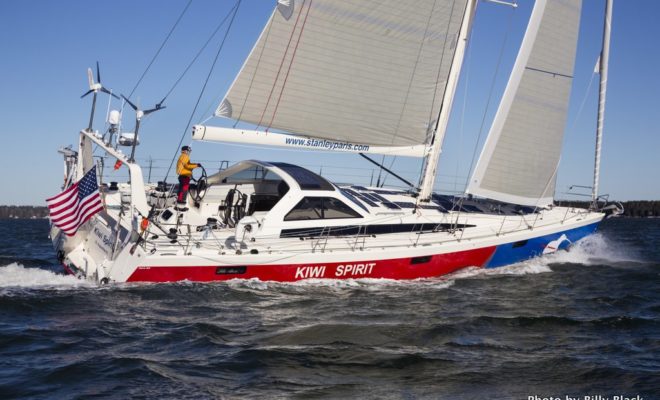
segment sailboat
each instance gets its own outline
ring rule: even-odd
[[[424,158],[424,167],[419,182],[406,189],[337,184],[303,167],[284,162],[244,160],[209,176],[203,171],[183,209],[175,207],[174,188],[166,183],[147,184],[134,157],[140,118],[155,109],[137,112],[136,133],[116,135],[133,149],[128,157],[103,135],[93,132],[92,122],[97,92],[107,91],[90,75],[90,91],[95,94],[89,126],[80,132],[78,150],[64,149],[66,191],[98,169],[91,153],[97,148],[129,172],[129,182],[102,184],[97,189],[103,206],[93,213],[79,209],[74,231],[54,219],[50,234],[59,259],[69,272],[101,283],[122,282],[221,281],[240,278],[290,282],[308,279],[418,279],[438,277],[468,267],[497,268],[560,250],[595,232],[603,218],[621,211],[620,206],[605,204],[597,193],[612,3],[607,0],[603,48],[599,65],[601,84],[592,206],[584,209],[554,205],[554,191],[571,88],[582,1],[536,0],[509,80],[464,196],[448,196],[433,192],[437,168],[476,10],[476,0],[344,0],[279,0],[249,55],[214,115],[236,122],[232,128],[198,124],[191,129],[193,140],[351,153],[365,157],[375,154]],[[117,114],[110,123],[116,134]],[[255,128],[237,128],[239,121]],[[62,202],[53,201],[55,212]]]

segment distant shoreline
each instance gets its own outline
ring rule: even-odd
[[[4,205],[0,207],[0,219],[43,219],[48,217],[48,209],[44,206],[10,206]],[[631,201],[621,202],[625,209],[624,216],[629,217],[660,217],[660,200],[655,200],[651,201]],[[576,201],[556,200],[557,205],[586,208],[590,202],[584,201]]]
[[[48,211],[47,207],[43,206],[0,206],[0,219],[43,219],[48,217]]]
[[[660,217],[660,200],[636,200],[634,201],[626,201],[620,202],[624,208],[624,212],[623,216],[627,217],[644,218],[655,218]],[[580,201],[556,200],[556,205],[563,206],[586,208],[591,203],[588,201]]]

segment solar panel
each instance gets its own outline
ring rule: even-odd
[[[376,189],[378,190],[373,190],[373,193],[383,194],[390,195],[396,195],[404,193],[403,191],[398,191],[384,190],[380,190]]]
[[[415,208],[415,203],[411,202],[393,202],[393,203],[401,208]]]
[[[367,198],[360,193],[354,191],[346,188],[347,189],[341,189],[343,190],[350,194],[359,199],[367,204],[372,207],[378,207],[378,204],[375,203],[368,198]]]
[[[390,200],[388,200],[382,196],[376,193],[371,193],[371,195],[379,201],[383,202],[387,202]]]
[[[381,201],[372,194],[368,192],[364,192],[360,194],[368,198],[373,201]]]
[[[394,203],[387,201],[383,202],[382,201],[382,205],[390,209],[400,209],[400,207]]]
[[[354,196],[350,193],[348,189],[344,189],[340,188],[340,192],[347,198],[354,203],[363,209],[368,212],[367,208]]]

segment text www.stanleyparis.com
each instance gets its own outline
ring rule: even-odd
[[[285,138],[285,143],[288,145],[315,148],[321,148],[331,150],[359,151],[361,152],[369,150],[369,145],[358,144],[354,144],[343,142],[339,142],[324,140],[311,139],[289,138]]]

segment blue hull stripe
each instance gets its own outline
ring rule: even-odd
[[[520,262],[535,257],[542,255],[546,246],[558,249],[565,249],[571,244],[595,232],[599,223],[595,223],[586,226],[544,236],[531,238],[527,240],[504,244],[498,246],[490,260],[485,265],[486,268],[495,268]]]

